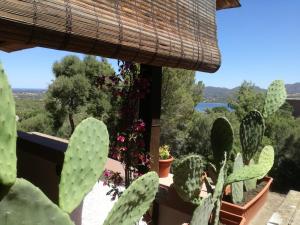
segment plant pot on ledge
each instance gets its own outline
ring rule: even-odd
[[[171,158],[164,160],[160,159],[159,162],[159,177],[161,178],[168,177],[169,173],[170,173],[170,169],[171,165],[174,160],[174,159],[172,156]]]
[[[171,165],[174,160],[170,153],[170,147],[168,145],[164,145],[159,148],[159,177],[162,178],[168,177],[169,173],[170,173],[170,169]]]
[[[231,214],[234,214],[245,218],[245,225],[249,224],[249,223],[254,217],[266,202],[270,187],[273,180],[271,177],[266,177],[261,180],[267,183],[265,185],[263,188],[253,199],[248,202],[243,206],[237,205],[226,201],[222,201],[221,210],[227,212]]]

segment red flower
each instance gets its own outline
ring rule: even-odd
[[[125,141],[125,137],[121,135],[120,134],[117,138],[117,141],[124,143]]]

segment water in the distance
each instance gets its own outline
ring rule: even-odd
[[[227,103],[218,103],[202,102],[204,103],[199,103],[196,107],[197,110],[201,112],[203,112],[207,109],[210,109],[218,107],[225,107],[225,108],[229,110],[227,111],[232,111],[232,110],[228,105]]]

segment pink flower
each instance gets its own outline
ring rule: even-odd
[[[125,141],[125,137],[121,135],[120,134],[117,138],[117,141],[124,143]]]

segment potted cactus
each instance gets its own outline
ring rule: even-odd
[[[168,177],[170,170],[171,165],[174,159],[171,155],[170,152],[170,147],[168,145],[164,145],[159,148],[159,177],[161,178]]]
[[[90,191],[102,173],[106,162],[108,153],[109,137],[106,125],[102,122],[92,118],[89,118],[81,122],[76,128],[70,140],[64,161],[59,187],[59,205],[55,205],[40,189],[24,179],[16,178],[17,171],[16,164],[17,159],[16,154],[16,121],[14,101],[11,90],[1,64],[0,65],[0,122],[0,164],[0,224],[11,225],[21,224],[26,225],[40,224],[47,225],[74,225],[69,216],[69,215],[81,202],[86,194]],[[115,204],[105,221],[103,225],[116,224],[123,225],[136,223],[145,213],[148,210],[154,199],[159,185],[159,180],[156,172],[149,172],[136,180],[127,188]]]
[[[236,156],[233,168],[234,171],[240,171],[243,167],[247,167],[258,164],[255,160],[256,156],[262,154],[261,145],[265,130],[265,119],[274,113],[284,104],[287,95],[284,84],[282,81],[277,80],[272,82],[268,89],[265,101],[263,114],[256,110],[250,111],[242,120],[240,126],[240,141],[242,148],[240,153]],[[273,179],[269,177],[261,176],[251,179],[245,179],[231,184],[231,202],[225,201],[222,202],[222,210],[232,213],[240,215],[245,217],[247,223],[254,217],[258,210],[262,207],[266,200],[269,189]],[[241,205],[243,200],[244,190],[250,192],[256,189],[258,183],[263,182],[264,186],[260,192],[252,199],[242,206]],[[267,147],[271,149],[271,146]]]

